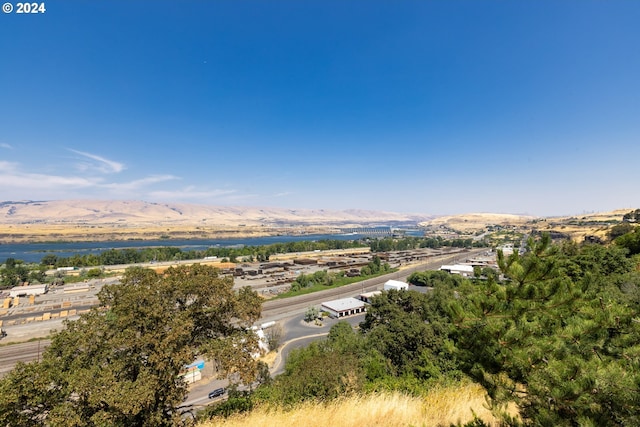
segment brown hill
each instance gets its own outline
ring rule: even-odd
[[[482,235],[501,230],[508,230],[522,234],[548,232],[553,237],[559,239],[572,239],[579,242],[588,239],[596,238],[606,242],[610,227],[621,222],[624,214],[628,213],[632,209],[620,209],[608,212],[598,212],[574,216],[552,217],[538,217],[523,215],[484,213],[474,213],[436,217],[420,223],[427,233],[459,235],[463,236]]]
[[[461,232],[471,232],[483,230],[488,226],[492,226],[499,225],[504,227],[509,226],[522,226],[537,218],[533,216],[509,214],[483,213],[470,213],[466,214],[454,215],[436,217],[419,224],[423,227],[439,227],[443,226]]]
[[[40,201],[0,202],[0,224],[104,224],[125,223],[129,226],[171,224],[217,225],[221,226],[254,225],[369,225],[377,223],[400,222],[415,223],[431,218],[426,215],[415,215],[387,212],[360,210],[323,210],[246,207],[226,207],[171,203],[155,203],[140,201],[61,200],[59,201]]]
[[[17,242],[101,240],[177,238],[213,238],[248,237],[281,234],[302,234],[339,232],[339,228],[345,228],[391,224],[415,224],[430,218],[429,216],[362,210],[322,210],[243,207],[226,207],[183,204],[156,203],[137,201],[62,200],[58,201],[36,201],[0,202],[0,243]]]

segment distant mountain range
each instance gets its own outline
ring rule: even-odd
[[[250,226],[265,225],[269,226],[308,225],[365,225],[369,226],[379,224],[415,224],[433,219],[435,216],[351,209],[352,210],[297,209],[246,207],[228,207],[173,203],[156,203],[141,201],[68,200],[54,201],[10,201],[0,202],[0,224],[69,224],[88,225],[125,224],[130,227],[149,225],[197,225]]]

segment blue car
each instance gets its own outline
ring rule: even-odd
[[[224,395],[225,391],[225,389],[223,388],[219,388],[214,390],[208,394],[209,399],[210,399]]]

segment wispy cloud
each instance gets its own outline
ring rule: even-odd
[[[65,176],[23,172],[18,163],[0,161],[0,179],[4,187],[14,190],[52,190],[77,189],[91,187],[98,185],[102,180],[98,178],[89,178],[74,176]]]
[[[30,172],[19,163],[6,161],[0,161],[0,181],[3,185],[0,191],[0,199],[25,198],[41,198],[45,199],[60,198],[74,198],[89,194],[96,198],[104,198],[107,194],[137,198],[142,198],[145,194],[146,188],[164,182],[181,179],[172,175],[153,175],[127,182],[109,182],[100,176],[89,176],[36,173]],[[211,196],[212,192],[206,192],[203,196]],[[179,190],[176,194],[183,194]]]
[[[103,173],[118,173],[125,169],[124,164],[104,158],[104,157],[93,154],[72,149],[69,148],[68,151],[69,151],[94,161],[94,163],[80,163],[76,165],[79,170],[83,171],[87,170],[92,169],[99,171]]]
[[[282,192],[274,194],[273,197],[282,197],[290,195],[294,194],[293,193],[289,191],[284,191],[286,192]]]
[[[149,196],[157,200],[202,200],[219,198],[223,196],[227,196],[236,192],[236,190],[224,190],[220,189],[204,190],[199,190],[192,186],[190,186],[180,190],[172,191],[154,191],[149,193]]]
[[[124,183],[110,183],[102,185],[102,187],[107,188],[114,190],[121,191],[131,191],[138,190],[147,186],[162,182],[170,181],[174,180],[178,180],[181,178],[171,175],[153,175],[143,178]]]
[[[9,149],[13,149],[13,148],[10,144],[6,143],[0,143],[0,148]]]

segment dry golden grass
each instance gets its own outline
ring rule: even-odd
[[[562,233],[568,236],[573,240],[577,242],[583,242],[586,236],[596,236],[606,241],[611,227],[611,223],[617,221],[621,221],[624,215],[634,209],[620,209],[615,211],[594,213],[565,217],[550,217],[533,225],[531,228],[543,232],[555,232]]]
[[[303,425],[338,425],[342,427],[358,427],[377,426],[394,427],[417,426],[448,426],[452,423],[472,421],[474,414],[487,423],[496,424],[497,420],[488,409],[483,389],[478,384],[468,384],[460,387],[443,388],[435,390],[425,397],[412,397],[398,393],[383,393],[361,396],[346,397],[326,404],[312,403],[304,403],[291,410],[259,408],[248,414],[202,423],[198,427],[297,427]]]
[[[532,231],[551,232],[556,232],[564,234],[578,242],[584,241],[586,236],[596,236],[602,239],[606,240],[612,221],[621,221],[624,214],[629,213],[633,208],[616,210],[608,212],[599,212],[572,216],[537,218],[528,216],[486,213],[474,213],[439,217],[422,223],[423,226],[438,227],[442,226],[462,234],[469,234],[484,230],[490,225],[499,225],[523,233],[528,233]]]
[[[627,209],[620,209],[612,211],[606,212],[600,212],[577,215],[564,217],[551,217],[547,219],[550,221],[567,221],[571,219],[578,219],[576,218],[592,221],[600,221],[621,220],[624,215],[625,214],[635,209],[636,208],[629,208]]]
[[[444,216],[440,217],[421,223],[422,226],[438,226],[443,225],[455,230],[462,232],[470,232],[482,230],[488,225],[517,226],[521,226],[536,218],[532,216],[505,214],[483,213],[471,213],[467,214]]]

